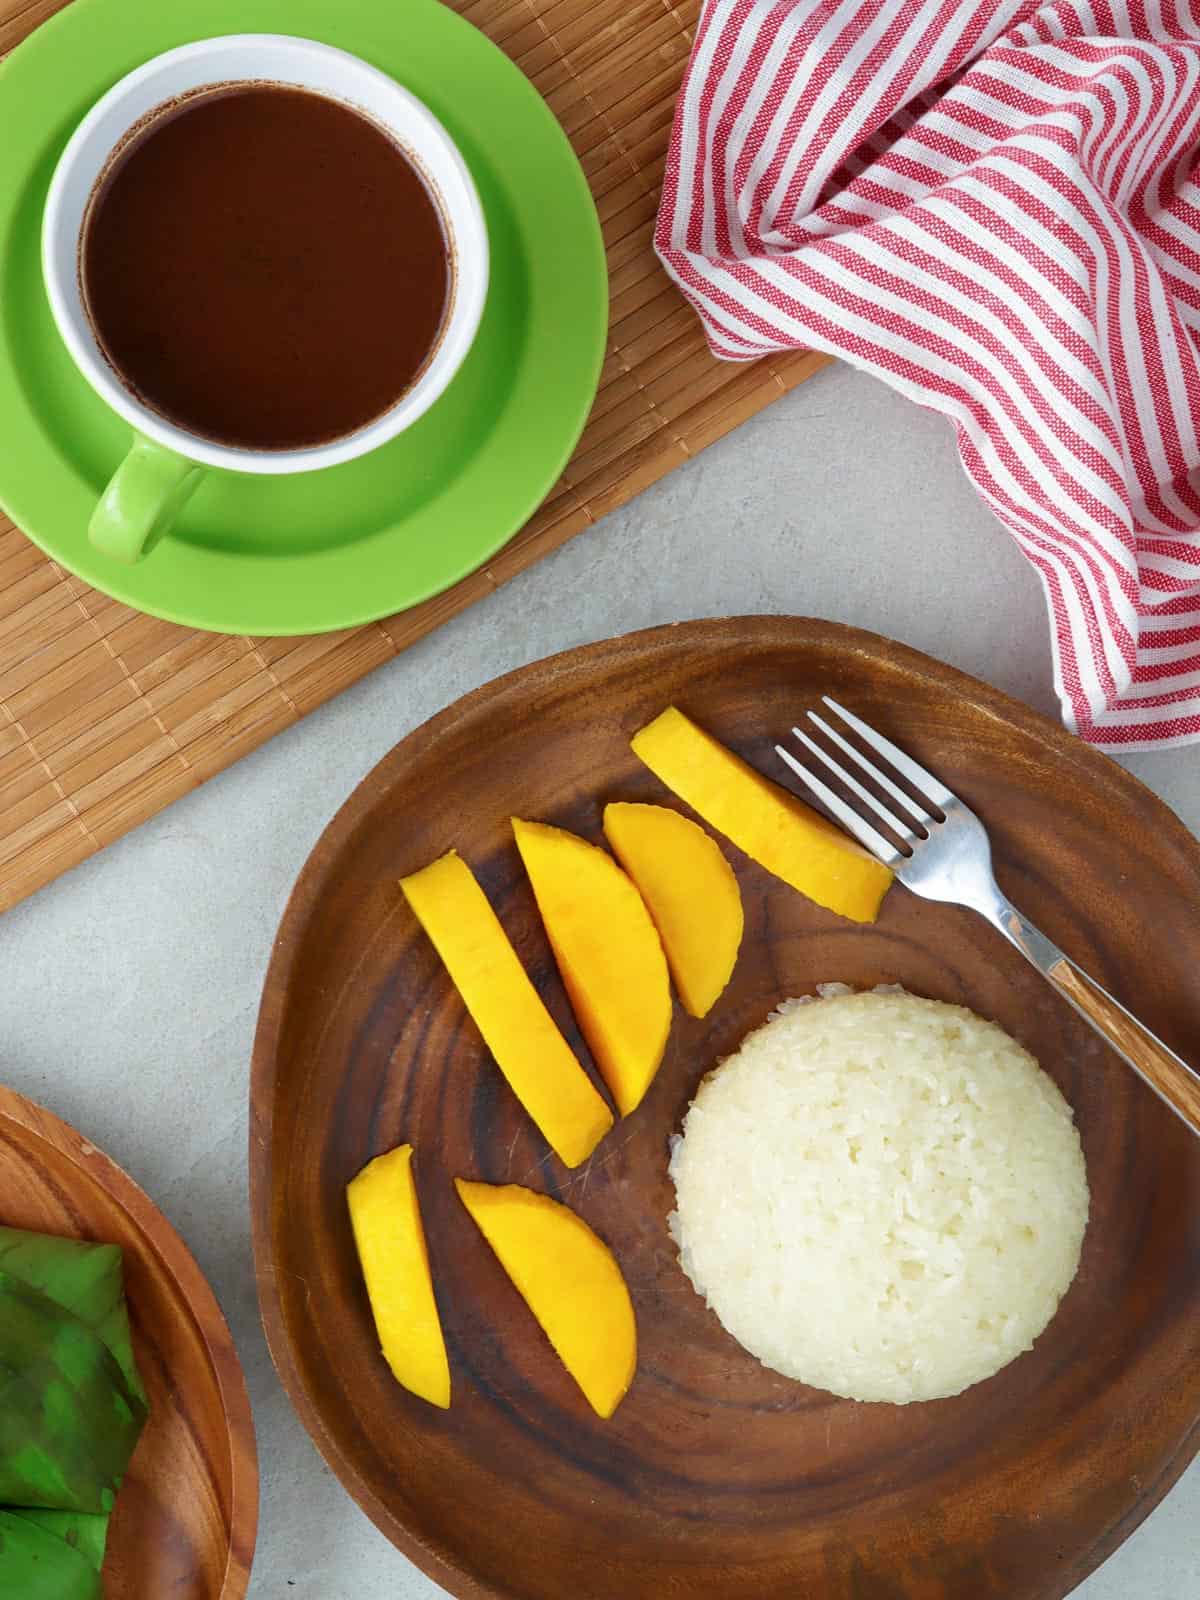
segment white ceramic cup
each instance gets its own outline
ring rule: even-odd
[[[438,399],[463,361],[477,332],[487,291],[489,254],[486,226],[473,178],[449,134],[423,103],[382,72],[350,54],[310,40],[281,35],[247,34],[201,40],[158,56],[120,80],[88,112],[66,145],[52,178],[44,211],[42,241],[43,271],[51,309],[70,355],[91,386],[134,429],[134,445],[102,496],[89,528],[91,542],[113,558],[132,563],[148,553],[165,533],[207,468],[266,475],[306,472],[344,463],[374,450],[408,427]],[[122,383],[99,346],[82,302],[78,265],[84,214],[97,180],[129,131],[155,108],[199,88],[243,81],[267,81],[314,90],[360,111],[388,131],[423,174],[439,205],[448,236],[452,266],[450,298],[438,346],[415,382],[387,412],[353,433],[317,447],[262,452],[228,446],[189,433],[142,404]]]

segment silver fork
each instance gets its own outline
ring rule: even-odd
[[[989,840],[984,826],[968,806],[918,763],[856,716],[825,695],[823,703],[926,799],[921,805],[815,711],[807,712],[810,721],[845,758],[842,763],[797,726],[791,732],[861,803],[854,807],[781,744],[775,749],[795,775],[858,842],[893,871],[906,888],[923,898],[961,905],[979,912],[1008,939],[1194,1132],[1200,1134],[1200,1076],[1018,911],[1000,891],[993,873]],[[863,815],[864,807],[902,842],[900,848]],[[861,779],[867,777],[894,802],[889,806],[864,785]]]

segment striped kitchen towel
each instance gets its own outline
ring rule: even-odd
[[[701,317],[714,354],[739,361],[799,346],[827,351],[858,365],[954,421],[965,471],[1039,572],[1051,613],[1056,682],[1066,722],[1094,744],[1130,750],[1200,741],[1200,190],[1193,176],[1200,149],[1200,21],[1184,0],[1043,4],[931,0],[706,0],[677,113],[655,240],[661,259]]]

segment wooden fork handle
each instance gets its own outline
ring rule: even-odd
[[[1200,1135],[1200,1075],[1085,972],[1005,898],[993,882],[994,899],[984,908],[984,914],[1160,1097],[1196,1134]]]
[[[1200,1133],[1200,1077],[1178,1056],[1111,996],[1062,954],[1054,963],[1043,969],[1048,979],[1073,1006],[1195,1132]]]

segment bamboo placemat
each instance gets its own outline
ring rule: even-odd
[[[342,634],[294,639],[246,639],[195,632],[141,615],[101,595],[45,557],[0,514],[0,911],[152,815],[572,537],[811,375],[825,359],[808,353],[747,366],[718,363],[707,354],[697,320],[659,268],[650,244],[675,99],[699,9],[698,0],[455,0],[456,8],[510,54],[542,92],[570,136],[597,200],[607,246],[611,288],[610,344],[595,409],[571,463],[539,513],[494,559],[445,594],[390,619]],[[0,55],[60,7],[63,0],[0,0]]]

